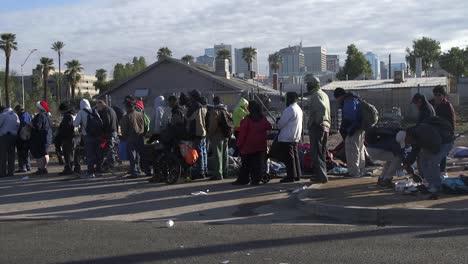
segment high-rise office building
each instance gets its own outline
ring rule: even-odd
[[[323,72],[327,70],[327,61],[326,54],[327,52],[325,48],[320,46],[316,46],[318,47],[303,47],[302,49],[304,54],[305,64],[306,67],[308,72]]]
[[[204,65],[206,65],[213,68],[214,66],[214,57],[210,56],[209,56],[205,54],[205,55],[197,57],[196,60],[197,64]]]
[[[206,48],[205,51],[204,55],[209,56],[214,58],[215,57],[215,53],[214,48]]]
[[[365,56],[366,60],[370,63],[373,74],[373,79],[377,80],[381,78],[380,61],[378,55],[375,54],[371,52],[367,52]]]
[[[246,61],[244,60],[243,55],[243,49],[235,49],[235,71],[238,76],[242,76],[242,75],[246,78],[250,78],[250,74],[248,71],[248,65]],[[257,55],[253,56],[253,61],[251,67],[251,71],[255,71],[258,75],[258,68]]]
[[[384,61],[380,61],[380,65],[381,79],[388,79],[388,70],[387,66]]]
[[[281,77],[295,76],[303,74],[306,70],[304,55],[304,53],[301,46],[292,46],[279,50],[279,54],[282,60],[279,75]]]
[[[328,55],[326,56],[327,64],[327,71],[330,71],[335,73],[339,72],[340,68],[339,61],[339,55]]]

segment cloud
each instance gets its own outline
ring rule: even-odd
[[[157,49],[162,46],[169,46],[177,58],[189,53],[195,56],[202,55],[204,49],[220,42],[228,43],[237,48],[252,46],[258,48],[260,72],[266,71],[268,54],[287,46],[297,44],[302,40],[304,46],[322,45],[327,48],[329,54],[339,54],[344,61],[347,44],[355,43],[362,52],[373,51],[385,59],[390,52],[393,56],[393,61],[403,61],[405,48],[412,45],[412,39],[427,36],[440,40],[443,50],[455,45],[468,46],[466,7],[465,0],[434,1],[428,0],[423,4],[419,1],[394,0],[376,1],[365,0],[361,1],[301,0],[284,1],[276,0],[243,0],[231,1],[209,0],[200,1],[184,0],[175,1],[157,0],[103,0],[97,1],[86,0],[73,4],[0,13],[2,31],[16,33],[20,49],[12,55],[12,68],[17,69],[32,48],[40,49],[38,55],[34,55],[25,67],[27,73],[37,63],[40,56],[57,57],[50,47],[55,40],[65,41],[64,60],[79,59],[89,74],[102,67],[110,71],[115,63],[130,61],[133,56],[145,56],[148,62],[155,62]]]

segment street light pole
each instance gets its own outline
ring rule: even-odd
[[[24,108],[25,106],[25,93],[24,80],[23,67],[29,58],[32,54],[33,53],[36,51],[37,51],[37,49],[33,49],[26,58],[22,65],[21,66],[22,83],[22,104]]]

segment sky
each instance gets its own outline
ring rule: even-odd
[[[380,55],[381,60],[388,61],[388,54],[392,53],[392,62],[404,62],[405,48],[411,46],[413,40],[425,36],[440,40],[443,52],[453,46],[468,47],[468,2],[464,0],[428,0],[422,1],[400,0],[352,0],[233,0],[229,1],[213,0],[181,0],[175,1],[159,0],[3,0],[0,6],[0,33],[10,32],[17,35],[18,51],[13,52],[11,59],[11,68],[18,73],[24,60],[32,49],[39,49],[30,58],[24,67],[25,74],[29,74],[42,57],[52,57],[57,67],[57,54],[50,48],[52,43],[59,40],[65,42],[62,63],[76,58],[82,63],[87,74],[94,74],[96,69],[104,68],[111,74],[114,64],[130,62],[134,56],[144,56],[149,64],[156,61],[156,51],[163,46],[168,46],[176,59],[190,53],[195,57],[203,55],[205,49],[222,42],[237,48],[252,46],[258,49],[259,71],[264,74],[268,66],[267,55],[290,45],[297,45],[302,40],[303,46],[324,46],[329,54],[338,54],[342,63],[345,59],[346,46],[353,43],[364,53],[370,51]],[[4,54],[0,54],[0,69],[4,68]]]

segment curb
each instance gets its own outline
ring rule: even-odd
[[[423,226],[432,225],[468,225],[468,209],[447,209],[425,208],[385,208],[371,207],[343,206],[311,201],[307,199],[307,194],[310,189],[296,195],[297,205],[299,209],[307,213],[340,221],[347,222],[365,224],[375,224],[379,226],[390,225],[419,225]]]

